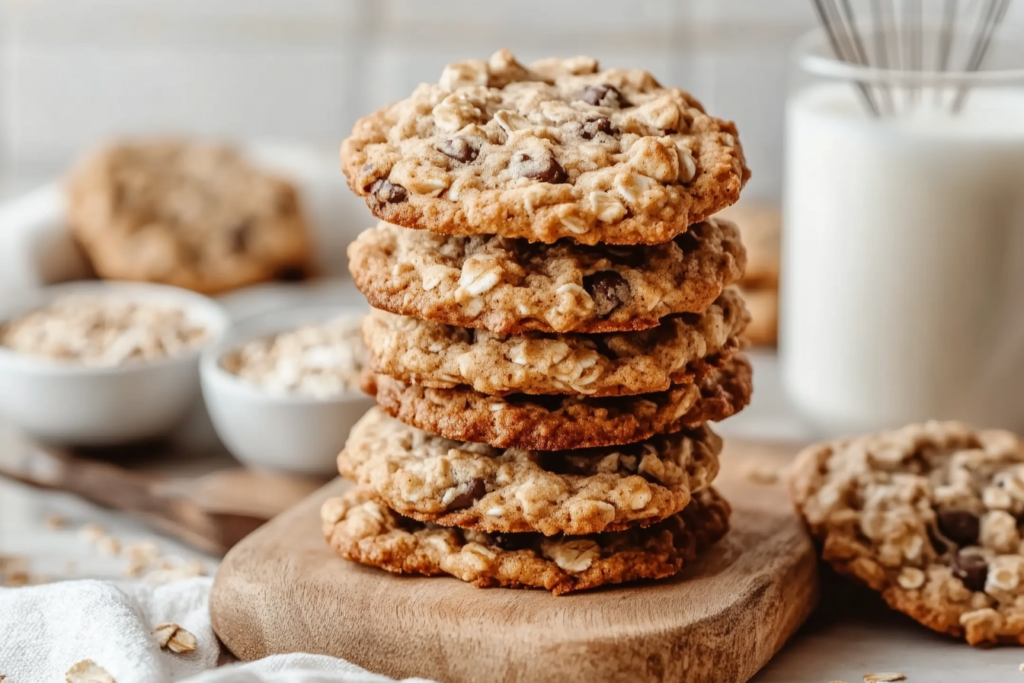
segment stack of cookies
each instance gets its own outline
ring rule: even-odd
[[[751,393],[750,369],[738,341],[749,319],[742,300],[729,286],[742,278],[746,256],[735,225],[709,216],[736,201],[749,173],[732,124],[709,116],[685,91],[663,87],[645,70],[600,69],[591,57],[542,61],[524,67],[506,50],[489,59],[449,65],[436,85],[422,85],[407,99],[361,119],[341,150],[348,182],[383,222],[360,235],[349,251],[354,281],[375,308],[362,324],[372,363],[363,385],[379,402],[354,429],[338,461],[340,472],[358,485],[322,506],[323,529],[330,545],[347,559],[401,573],[448,574],[480,586],[540,587],[559,593],[621,582],[670,576],[728,530],[729,505],[709,486],[717,473],[721,441],[706,424],[742,410]]]

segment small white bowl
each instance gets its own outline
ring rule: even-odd
[[[136,302],[170,305],[184,310],[210,333],[209,339],[201,346],[182,354],[151,362],[142,361],[115,367],[87,367],[22,353],[0,346],[0,413],[25,432],[41,440],[65,445],[100,446],[124,444],[163,436],[180,424],[201,398],[198,367],[202,347],[214,343],[229,325],[229,317],[221,306],[205,296],[179,288],[143,283],[82,281],[5,295],[0,302],[0,325],[68,295],[109,296]]]
[[[227,354],[246,342],[292,330],[308,324],[319,324],[348,315],[360,315],[365,310],[348,306],[319,306],[298,308],[263,314],[238,323],[218,342],[205,350],[201,362],[201,374],[204,398],[215,429],[229,451],[240,461],[251,467],[292,473],[325,476],[336,474],[336,457],[344,446],[350,429],[374,404],[373,399],[358,391],[348,392],[325,398],[301,395],[272,393],[226,370],[220,363]]]

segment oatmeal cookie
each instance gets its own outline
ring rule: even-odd
[[[577,535],[620,530],[632,525],[648,526],[684,509],[694,492],[707,488],[717,474],[721,440],[705,426],[627,446],[554,452],[493,448],[484,444],[453,441],[417,429],[392,418],[379,409],[371,409],[353,429],[338,460],[339,473],[356,482],[401,515],[438,524],[501,533],[538,532],[548,536],[560,533]]]
[[[482,329],[502,334],[518,334],[526,331],[595,333],[646,329],[657,325],[661,318],[675,313],[702,312],[729,285],[741,279],[747,257],[736,226],[717,217],[694,225],[672,241],[652,246],[578,245],[566,240],[549,245],[493,236],[450,236],[402,228],[384,223],[363,232],[349,247],[350,270],[358,288],[375,308],[447,324]]]
[[[640,331],[591,335],[530,332],[513,336],[431,322],[375,310],[363,319],[363,333],[374,371],[407,382],[437,388],[450,388],[467,385],[482,393],[499,396],[518,392],[532,394],[578,394],[592,396],[634,395],[668,390],[672,385],[697,381],[740,348],[739,336],[750,320],[741,298],[736,291],[727,291],[702,314],[691,313],[666,318],[659,327]]]
[[[136,140],[117,142],[89,156],[73,173],[68,184],[68,224],[99,276],[104,278],[158,282],[214,294],[256,283],[278,279],[300,279],[312,273],[310,236],[293,186],[250,165],[236,149],[217,144],[179,140]]]
[[[905,613],[931,629],[965,639],[971,644],[1024,643],[1024,552],[1021,521],[1024,517],[1024,449],[1016,436],[1004,431],[976,431],[958,422],[932,422],[885,433],[812,446],[797,456],[790,484],[793,498],[814,536],[821,542],[823,558],[841,573],[857,579],[880,593],[892,608]]]
[[[393,224],[447,234],[493,234],[550,243],[564,237],[582,244],[660,244],[737,200],[749,175],[734,125],[707,115],[698,101],[680,89],[663,87],[646,70],[600,69],[594,58],[550,59],[524,67],[505,49],[486,62],[477,60],[448,65],[436,85],[421,84],[409,98],[360,119],[341,149],[342,167],[354,192],[365,197],[372,214]]]
[[[401,574],[441,575],[445,573],[480,587],[542,588],[558,594],[644,579],[658,579],[674,575],[700,552],[721,539],[728,532],[730,507],[712,488],[698,493],[684,510],[651,527],[585,536],[544,536],[540,534],[495,534],[439,526],[402,517],[374,500],[373,495],[356,488],[337,498],[328,499],[321,508],[322,530],[330,546],[343,558]]]
[[[738,412],[748,404],[752,390],[750,365],[742,354],[738,354],[699,383],[675,386],[664,392],[623,397],[533,396],[522,394],[494,398],[468,388],[438,389],[406,384],[383,375],[364,374],[364,390],[375,395],[378,403],[387,413],[414,427],[455,440],[487,443],[495,447],[534,450],[562,450],[619,445],[638,442],[659,434],[671,433],[709,421],[720,421]]]

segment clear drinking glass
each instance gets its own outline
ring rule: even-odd
[[[780,347],[784,386],[794,406],[821,435],[870,431],[928,419],[963,419],[977,424],[1018,428],[1024,426],[1024,36],[1004,28],[979,72],[904,71],[856,66],[835,60],[823,33],[808,34],[796,47],[787,111]],[[865,101],[869,98],[884,115],[872,116]],[[937,57],[925,51],[922,70]],[[936,37],[925,29],[924,45]]]

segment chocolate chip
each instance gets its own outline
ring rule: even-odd
[[[398,203],[406,200],[408,194],[406,188],[400,185],[392,183],[386,179],[379,179],[370,186],[370,191],[379,202],[388,203]]]
[[[961,552],[954,556],[951,563],[952,574],[962,582],[967,589],[974,591],[983,591],[987,577],[988,565],[984,558],[978,555]]]
[[[597,85],[589,85],[584,88],[580,96],[583,101],[594,106],[600,106],[616,108],[627,107],[631,105],[617,88],[609,84],[601,84]]]
[[[300,282],[306,280],[309,276],[307,269],[300,265],[284,266],[278,270],[275,275],[277,280],[287,282]]]
[[[244,220],[232,229],[230,233],[230,248],[231,252],[237,254],[246,252],[248,249],[252,226],[251,221]]]
[[[600,271],[583,278],[583,286],[595,303],[595,313],[599,316],[606,316],[621,304],[626,302],[630,296],[629,284],[621,275],[614,271]]]
[[[948,508],[939,509],[937,513],[939,529],[950,540],[962,546],[974,544],[978,538],[980,527],[978,516],[966,510]]]
[[[453,511],[463,509],[471,506],[477,500],[486,494],[486,487],[483,479],[477,478],[471,481],[470,487],[453,499],[445,508],[446,511]]]
[[[441,143],[441,151],[449,157],[463,163],[471,163],[476,159],[479,153],[479,148],[470,143],[465,137],[455,137],[454,138],[445,140]]]
[[[493,544],[505,550],[511,551],[527,549],[536,544],[539,539],[540,535],[536,533],[528,532],[524,533],[504,534],[506,533],[495,533],[490,536]]]
[[[611,134],[613,129],[611,122],[607,117],[599,117],[582,124],[581,135],[583,138],[589,140],[599,133]]]
[[[519,152],[513,155],[511,162],[513,170],[517,175],[548,183],[556,184],[565,183],[568,179],[568,175],[562,166],[551,156],[547,156],[536,158],[524,152]]]

